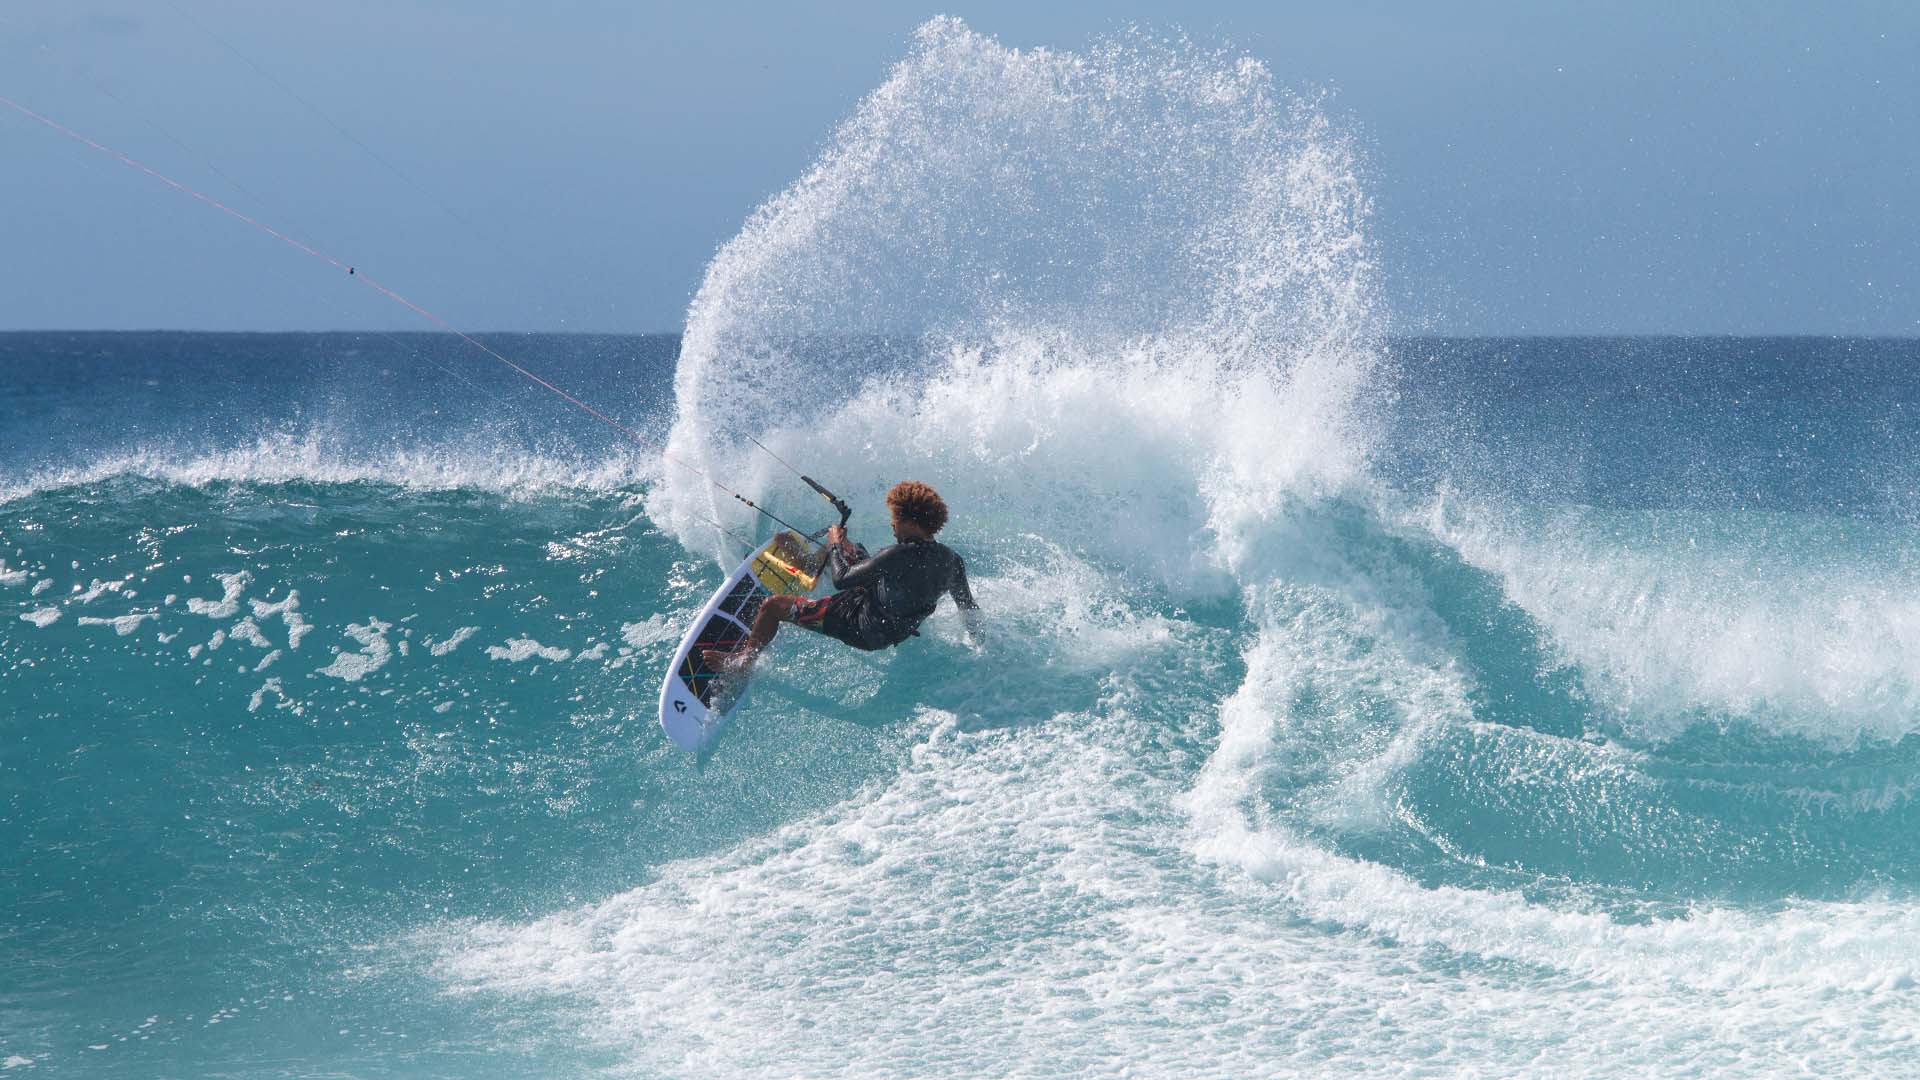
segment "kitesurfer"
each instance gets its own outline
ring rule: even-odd
[[[886,496],[896,543],[871,556],[863,546],[852,543],[841,525],[829,528],[826,560],[836,592],[820,599],[773,595],[762,604],[745,644],[732,649],[706,649],[701,657],[708,668],[744,675],[777,632],[780,622],[790,622],[868,652],[888,648],[918,634],[918,625],[935,610],[941,595],[951,595],[961,613],[970,640],[979,640],[978,607],[971,593],[962,556],[934,539],[949,518],[946,504],[932,487],[919,481],[901,481]]]

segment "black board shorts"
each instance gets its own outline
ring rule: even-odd
[[[817,599],[801,600],[794,607],[791,621],[802,627],[833,638],[862,651],[876,651],[897,644],[898,639],[891,633],[884,619],[874,610],[866,588],[856,588]]]

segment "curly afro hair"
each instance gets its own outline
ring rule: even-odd
[[[900,482],[890,489],[886,497],[887,506],[895,519],[920,526],[930,535],[936,534],[948,520],[948,510],[940,495],[929,485],[922,482],[909,480]]]

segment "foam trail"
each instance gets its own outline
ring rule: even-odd
[[[1529,1069],[1544,1055],[1593,1072],[1665,1071],[1707,1056],[1749,1070],[1788,1052],[1838,1064],[1889,1063],[1920,1033],[1900,994],[1911,980],[1913,917],[1862,904],[1836,923],[1829,910],[1794,911],[1761,927],[1738,915],[1635,928],[1534,906],[1518,897],[1418,888],[1389,872],[1269,835],[1246,853],[1260,880],[1284,886],[1280,901],[1235,886],[1239,862],[1217,877],[1172,856],[1166,841],[1183,830],[1175,791],[1128,753],[1148,736],[1117,695],[1081,715],[1056,717],[1045,740],[963,733],[950,716],[922,715],[912,762],[882,788],[717,856],[666,866],[653,884],[528,923],[451,924],[412,940],[456,993],[514,994],[549,1001],[636,1072],[704,1076],[772,1069],[794,1076],[1109,1072],[1151,1061],[1154,1071],[1224,1078],[1293,1068],[1402,1076],[1409,1054],[1437,1069]],[[1794,1011],[1809,990],[1845,1004],[1807,1020]],[[1457,962],[1460,955],[1519,959],[1521,969]],[[1858,1023],[1874,1023],[1884,1038],[1854,1043]],[[1362,915],[1363,933],[1326,932]]]

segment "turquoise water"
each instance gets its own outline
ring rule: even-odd
[[[1920,563],[1914,549],[1920,343],[1837,339],[1430,339],[1387,334],[1356,158],[1338,130],[1237,57],[1125,36],[1082,56],[1013,51],[939,21],[799,179],[717,255],[680,337],[489,337],[492,346],[669,444],[672,461],[618,438],[456,340],[414,335],[0,335],[0,926],[0,1070],[31,1076],[1017,1075],[1892,1074],[1911,1068],[1920,1021],[1920,809]],[[684,625],[760,525],[688,465],[810,522],[823,508],[749,434],[852,500],[855,537],[878,539],[884,488],[912,476],[945,492],[991,633],[976,651],[947,610],[902,650],[870,656],[786,634],[706,767],[671,749],[653,717],[661,671]]]

